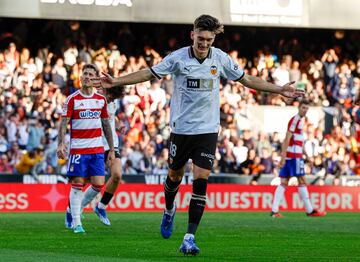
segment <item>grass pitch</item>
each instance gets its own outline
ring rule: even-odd
[[[331,213],[324,217],[310,218],[303,213],[294,212],[284,213],[282,218],[270,218],[269,213],[259,212],[205,212],[203,219],[196,236],[197,243],[201,251],[197,257],[185,257],[178,252],[187,224],[187,213],[178,212],[175,219],[175,226],[173,236],[165,241],[158,232],[162,213],[135,213],[126,212],[122,213],[108,213],[113,226],[107,227],[102,225],[94,213],[86,213],[83,222],[86,233],[81,235],[76,234],[64,228],[64,213],[0,213],[0,261],[74,261],[78,262],[107,261],[227,261],[360,261],[360,215],[356,213]]]

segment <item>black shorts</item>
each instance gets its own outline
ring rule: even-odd
[[[218,134],[214,133],[194,135],[183,135],[171,133],[170,137],[169,146],[169,158],[168,160],[169,168],[173,170],[180,170],[186,163],[190,158],[194,164],[202,168],[210,170],[212,169],[215,158],[215,150],[216,150]]]
[[[118,148],[115,148],[115,158],[121,159],[121,158]],[[106,150],[108,151],[105,151],[104,155],[104,159],[105,163],[106,163],[108,155],[110,150]]]

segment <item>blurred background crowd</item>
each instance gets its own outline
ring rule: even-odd
[[[136,24],[34,20],[1,19],[0,32],[0,173],[66,173],[66,162],[58,160],[56,154],[59,121],[65,97],[80,88],[79,76],[84,63],[95,63],[102,72],[107,72],[116,77],[136,71],[156,64],[172,51],[191,44],[189,35],[191,27],[187,25],[158,25],[155,31],[150,24]],[[333,176],[337,179],[344,175],[360,175],[360,127],[359,93],[360,85],[360,31],[348,31],[240,27],[225,27],[225,34],[219,35],[214,45],[224,50],[249,74],[259,76],[265,80],[281,85],[294,80],[297,86],[305,89],[312,106],[330,108],[332,113],[332,128],[326,132],[321,126],[316,127],[306,120],[304,130],[305,137],[304,155],[307,175]],[[284,107],[288,105],[297,105],[297,101],[287,101],[281,96],[262,93],[246,88],[239,83],[223,79],[221,83],[221,128],[213,173],[233,173],[241,175],[253,175],[253,184],[261,174],[278,174],[277,165],[282,142],[279,133],[255,132],[251,127],[252,116],[247,109],[261,105]],[[120,108],[116,116],[127,128],[126,134],[119,137],[124,174],[163,174],[167,173],[169,105],[173,89],[172,77],[168,76],[160,81],[156,80],[127,87],[126,96],[119,102]]]

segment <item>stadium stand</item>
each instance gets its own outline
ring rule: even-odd
[[[166,55],[180,46],[188,44],[186,34],[192,29],[185,25],[159,25],[154,35],[148,24],[134,24],[94,22],[78,22],[14,19],[1,19],[0,36],[0,173],[20,173],[25,169],[19,168],[25,156],[33,156],[40,148],[44,151],[40,164],[36,164],[36,173],[65,173],[66,163],[57,159],[56,153],[59,118],[65,97],[80,87],[79,74],[84,63],[93,62],[104,72],[117,76],[125,74],[156,64]],[[305,89],[313,106],[331,109],[331,130],[323,130],[307,122],[305,126],[306,141],[305,146],[306,173],[324,178],[331,175],[337,185],[342,175],[360,175],[360,126],[359,94],[360,90],[360,66],[359,47],[360,33],[356,31],[345,31],[345,36],[340,38],[331,30],[279,29],[228,27],[226,34],[219,37],[215,45],[225,50],[251,75],[256,75],[279,84],[295,80],[298,87]],[[262,173],[276,174],[281,142],[278,133],[255,132],[249,128],[250,116],[247,109],[261,105],[271,105],[275,107],[283,107],[290,104],[297,105],[297,101],[286,101],[283,97],[258,93],[237,83],[223,80],[221,94],[221,130],[213,173],[234,173],[245,176],[252,175],[251,183],[255,184]],[[128,128],[125,136],[119,136],[124,174],[150,173],[165,174],[167,169],[169,104],[172,92],[172,82],[169,76],[162,80],[143,83],[128,89],[117,116]]]

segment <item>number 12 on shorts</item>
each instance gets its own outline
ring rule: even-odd
[[[76,154],[74,155],[70,155],[70,157],[68,163],[68,171],[72,172],[74,168],[73,165],[75,164],[79,164],[80,162],[81,155],[80,154]]]

